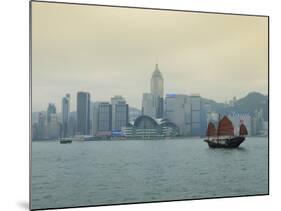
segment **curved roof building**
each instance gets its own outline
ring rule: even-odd
[[[167,119],[156,119],[146,115],[142,115],[137,118],[136,119],[130,126],[122,128],[123,133],[125,137],[137,138],[146,139],[156,139],[168,137],[173,137],[179,135],[179,127],[175,124],[171,122]]]
[[[158,125],[157,121],[153,118],[149,116],[145,115],[142,115],[137,118],[136,119],[134,122],[134,127],[138,128],[149,129],[153,129],[157,127],[158,127]]]

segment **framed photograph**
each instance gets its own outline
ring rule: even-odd
[[[116,6],[36,1],[30,1],[30,97],[31,101],[30,118],[30,210],[157,202],[246,196],[269,195],[269,63],[269,17],[264,15],[216,13],[210,12]]]

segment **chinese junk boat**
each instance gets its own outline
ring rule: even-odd
[[[204,141],[208,143],[209,147],[214,148],[236,148],[245,140],[245,136],[248,134],[246,126],[241,121],[239,132],[239,136],[235,136],[234,133],[234,128],[232,122],[225,116],[219,121],[217,131],[215,126],[211,121],[208,125],[206,136],[208,137]]]

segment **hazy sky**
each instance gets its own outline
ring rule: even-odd
[[[150,78],[157,62],[164,78],[164,93],[186,94],[199,93],[201,96],[223,102],[230,99],[234,96],[242,97],[251,91],[258,91],[262,93],[267,93],[268,68],[268,61],[267,57],[268,45],[267,17],[260,17],[240,16],[152,10],[120,8],[44,3],[32,2],[32,105],[34,111],[45,110],[49,102],[55,103],[59,112],[61,108],[61,98],[67,93],[71,93],[71,110],[76,110],[76,91],[87,91],[91,93],[91,101],[109,101],[113,95],[122,95],[130,105],[140,108],[141,104],[142,93],[150,91]]]

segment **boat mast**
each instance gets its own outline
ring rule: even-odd
[[[217,141],[219,141],[219,136],[220,122],[220,112],[219,114],[218,121],[217,134]]]

